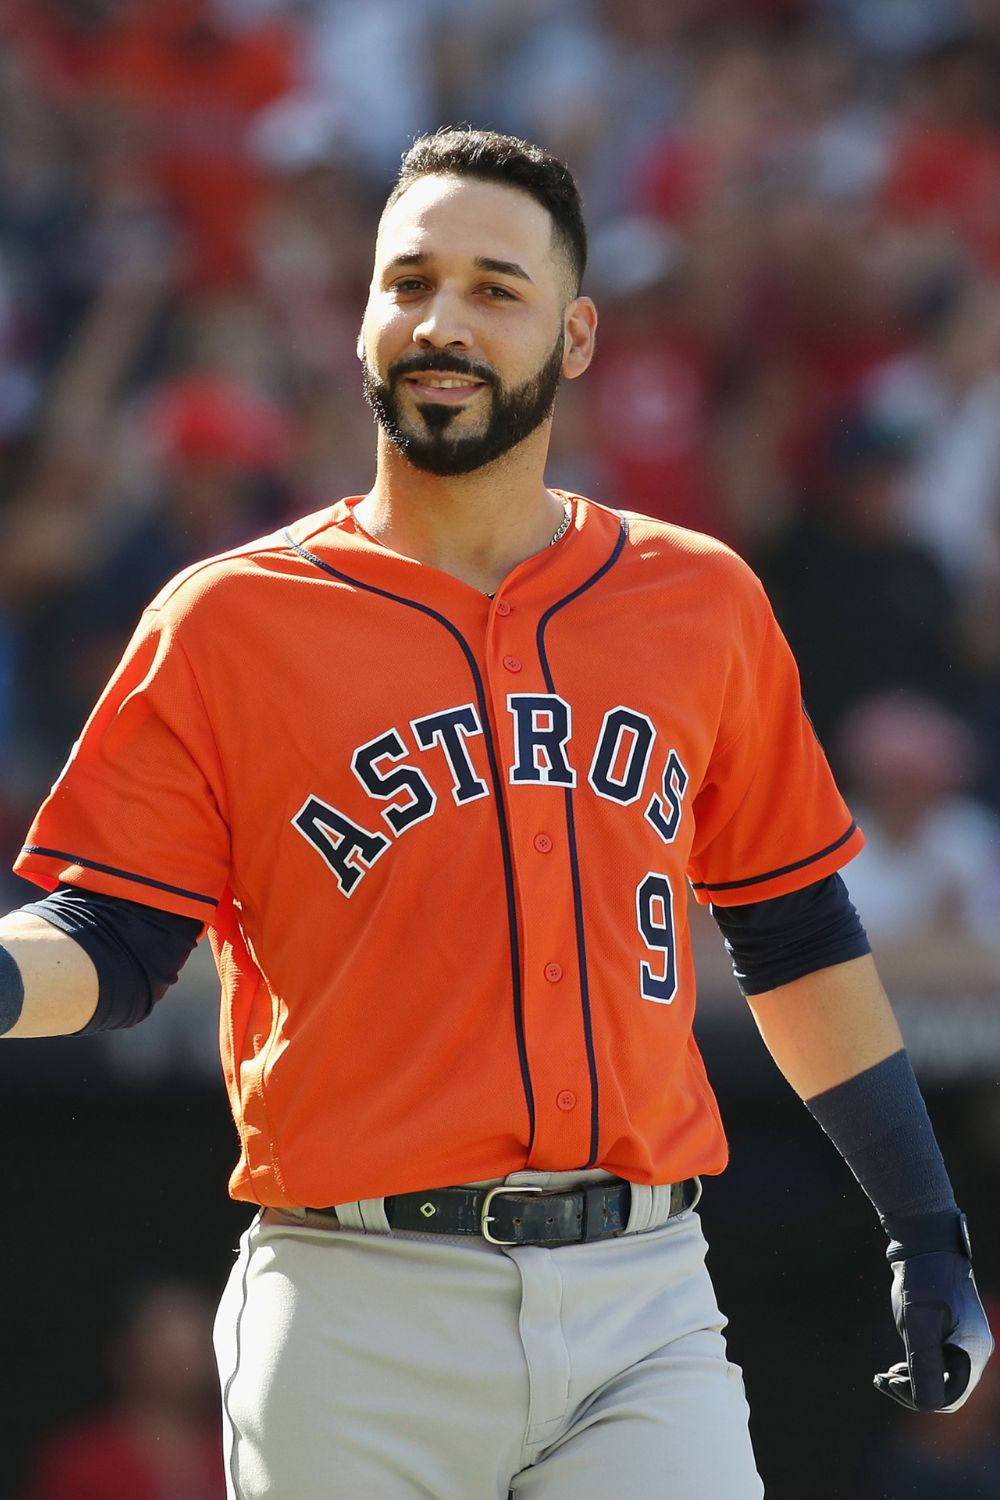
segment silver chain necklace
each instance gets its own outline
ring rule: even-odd
[[[566,532],[570,524],[572,516],[572,511],[570,503],[571,502],[564,502],[564,512],[562,520],[553,535],[548,545],[551,546],[558,542]]]

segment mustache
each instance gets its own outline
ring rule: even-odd
[[[488,367],[442,350],[398,360],[388,368],[388,380],[391,386],[412,373],[452,373],[465,375],[493,386],[497,383],[495,373]]]

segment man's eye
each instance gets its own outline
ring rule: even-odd
[[[422,290],[424,283],[416,278],[405,278],[393,284],[391,290],[398,293],[405,293]]]
[[[485,288],[485,290],[493,300],[516,300],[515,296],[510,290],[505,287],[497,285],[492,285]]]

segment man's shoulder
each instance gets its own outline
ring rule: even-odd
[[[255,580],[261,585],[299,571],[302,549],[308,550],[309,541],[321,534],[336,538],[337,505],[299,518],[270,532],[193,563],[172,577],[149,603],[146,611],[179,619],[197,610],[210,598],[217,604],[234,592],[244,594],[248,583]]]
[[[708,583],[712,581],[757,593],[761,586],[750,565],[730,546],[719,538],[626,508],[614,508],[588,499],[587,504],[595,513],[617,518],[618,524],[625,523],[628,551],[636,562],[654,566],[659,563],[673,572],[681,570]]]

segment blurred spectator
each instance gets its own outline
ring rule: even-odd
[[[599,354],[584,386],[591,413],[589,436],[600,471],[600,496],[619,506],[718,535],[725,533],[724,517],[715,501],[710,464],[710,433],[715,391],[715,351],[703,319],[698,317],[698,290],[687,246],[675,232],[651,217],[615,220],[594,236],[591,259],[592,284],[602,312]]]
[[[147,420],[152,437],[168,470],[182,475],[207,466],[223,466],[257,472],[280,471],[289,461],[292,449],[292,428],[281,409],[230,377],[208,374],[190,374],[160,388],[148,406]],[[226,509],[203,506],[213,528],[226,529]]]
[[[418,4],[387,0],[327,0],[304,7],[300,25],[301,54],[300,75],[302,91],[337,112],[353,154],[364,171],[378,180],[390,180],[411,137],[443,123],[438,111],[439,72],[451,28],[475,25],[478,7],[465,5],[464,0],[423,0]]]
[[[262,111],[249,136],[251,154],[267,175],[266,192],[252,226],[256,276],[262,294],[273,299],[290,321],[289,336],[308,347],[305,359],[327,371],[342,368],[347,357],[354,357],[353,327],[345,349],[341,338],[346,305],[350,305],[352,322],[368,287],[372,225],[366,182],[351,147],[350,134],[339,111],[326,101],[296,95]],[[306,324],[318,319],[318,328],[309,340]]]
[[[133,0],[8,0],[4,17],[7,33],[20,55],[27,60],[49,98],[62,104],[78,101],[103,85],[106,75],[109,45],[124,21]]]
[[[454,90],[460,115],[535,138],[569,161],[581,185],[590,223],[633,209],[634,176],[651,137],[677,116],[688,87],[687,41],[693,22],[704,7],[698,0],[631,0],[627,5],[608,0],[507,0],[483,8],[466,32],[464,47],[456,62],[464,71],[465,87]]]
[[[263,18],[253,25],[234,26],[230,16],[207,0],[147,0],[127,11],[122,26],[114,31],[107,60],[106,89],[122,110],[124,127],[135,132],[145,151],[150,172],[176,217],[182,233],[183,272],[188,286],[215,286],[245,279],[249,274],[246,241],[248,219],[261,191],[260,178],[246,148],[247,130],[258,111],[290,90],[297,77],[297,34],[284,17]]]
[[[960,590],[984,579],[1000,581],[1000,286],[978,278],[965,285],[943,282],[923,319],[922,338],[904,353],[873,371],[865,385],[865,398],[874,419],[909,432],[915,450],[902,487],[900,521],[933,551]],[[1000,198],[1000,164],[998,160],[997,193]]]
[[[780,85],[778,56],[764,36],[739,30],[727,35],[704,34],[693,54],[693,66],[683,114],[656,139],[644,165],[639,191],[641,207],[689,231],[716,209],[754,192],[780,148],[786,132],[785,100]]]
[[[964,623],[965,646],[974,672],[974,686],[970,709],[970,719],[980,738],[985,750],[978,786],[982,795],[1000,812],[1000,579],[992,587],[972,594]]]
[[[861,59],[844,37],[825,25],[790,35],[781,47],[781,82],[790,127],[786,145],[786,175],[793,179],[797,191],[836,203],[843,210],[867,204],[880,188],[888,162],[895,118],[886,100],[874,90],[860,86]]]
[[[904,538],[899,527],[900,486],[911,451],[907,435],[854,415],[841,426],[830,456],[831,473],[826,492],[793,517],[758,559],[760,571],[799,663],[805,701],[821,740],[832,748],[839,718],[852,703],[875,692],[905,686],[948,701],[956,698],[963,683],[956,668],[955,607],[949,584],[930,553]]]
[[[854,706],[841,727],[838,746],[854,810],[866,836],[866,845],[845,875],[876,950],[898,972],[895,953],[908,951],[916,958],[911,971],[926,978],[926,953],[948,954],[940,966],[954,984],[976,972],[1000,983],[1000,817],[967,794],[978,769],[980,748],[971,731],[961,720],[932,702],[905,692],[878,695]]]
[[[956,238],[984,268],[1000,272],[1000,113],[997,106],[996,83],[999,55],[996,43],[970,31],[940,40],[914,63],[909,79],[910,94],[884,187],[883,204],[888,216],[912,229],[943,238]]]
[[[903,57],[924,50],[951,38],[968,23],[971,7],[967,0],[821,0],[822,8],[845,21],[856,38],[864,47]]]
[[[87,217],[79,183],[74,181],[61,117],[53,110],[27,56],[0,46],[0,277],[5,293],[2,354],[6,390],[2,442],[20,434],[37,411],[41,382],[64,352],[68,336],[85,306],[90,290],[79,256]]]
[[[120,505],[92,533],[87,567],[56,592],[39,594],[28,604],[30,625],[18,663],[16,708],[22,734],[43,766],[63,757],[110,674],[143,608],[169,578],[191,563],[269,531],[290,513],[284,476],[293,451],[295,429],[280,406],[229,375],[189,374],[160,387],[148,401],[143,424],[155,460],[156,485],[142,504]]]
[[[153,1286],[136,1301],[109,1355],[118,1396],[109,1414],[89,1419],[52,1438],[39,1455],[23,1500],[189,1500],[225,1500],[226,1488],[211,1333],[214,1311],[211,1301],[201,1291],[184,1284],[162,1283]]]
[[[252,245],[259,302],[273,322],[269,350],[272,367],[280,360],[285,386],[299,409],[301,443],[296,472],[304,511],[319,508],[340,493],[365,491],[372,476],[371,417],[361,395],[355,343],[369,276],[373,227],[368,185],[351,144],[354,126],[347,128],[338,105],[326,99],[295,96],[264,110],[250,134],[251,151],[268,176],[265,193],[252,224]]]
[[[40,395],[40,381],[36,373],[21,356],[19,333],[9,276],[0,263],[0,445],[23,432],[28,426],[37,406]]]
[[[806,30],[778,44],[763,31],[705,32],[694,50],[687,103],[679,121],[652,140],[638,175],[637,200],[641,211],[661,218],[684,234],[702,289],[700,315],[726,354],[718,395],[726,401],[734,384],[781,384],[787,411],[781,461],[797,485],[816,485],[821,479],[822,451],[831,418],[855,399],[867,372],[898,350],[903,339],[899,286],[889,283],[873,247],[870,197],[882,173],[887,125],[875,102],[857,98],[853,61],[838,41]]]

